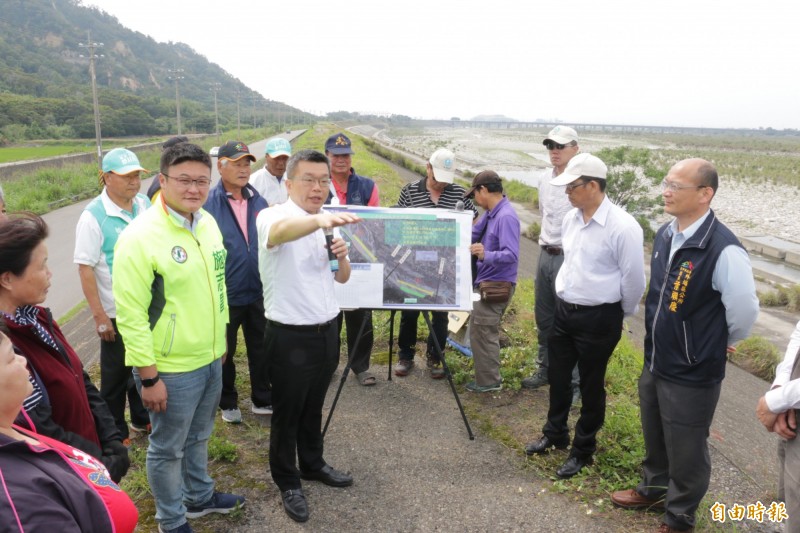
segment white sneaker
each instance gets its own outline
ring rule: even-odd
[[[262,407],[257,406],[254,404],[252,404],[251,410],[254,414],[261,415],[273,415],[273,409],[271,405],[267,405]]]
[[[242,422],[242,416],[241,411],[237,408],[233,408],[235,409],[222,410],[222,421],[233,424],[238,424]]]

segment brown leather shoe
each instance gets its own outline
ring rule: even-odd
[[[662,523],[659,528],[654,532],[657,533],[690,533],[694,531],[694,528],[690,528],[685,530],[680,530],[670,527],[667,523]]]
[[[664,510],[664,500],[651,500],[646,498],[641,495],[634,489],[629,489],[627,490],[614,492],[611,496],[611,499],[614,505],[626,509],[651,509]]]

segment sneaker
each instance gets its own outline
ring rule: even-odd
[[[435,364],[429,367],[430,373],[432,379],[443,379],[445,376],[445,370],[441,364]]]
[[[163,528],[159,523],[158,530],[159,533],[194,533],[194,531],[187,522],[176,528],[168,529]]]
[[[242,422],[242,418],[241,411],[237,408],[232,409],[222,410],[222,421],[233,424],[238,424]]]
[[[537,372],[537,373],[529,377],[522,380],[521,384],[523,388],[530,389],[536,389],[540,387],[548,384],[548,378],[545,376]]]
[[[500,391],[502,388],[502,381],[495,384],[484,386],[479,386],[474,380],[466,385],[466,389],[471,392],[484,393],[489,392]]]
[[[412,360],[400,359],[394,368],[394,372],[395,376],[404,377],[408,375],[411,370],[414,366],[414,361]]]
[[[142,425],[131,423],[129,428],[136,433],[142,433],[147,434],[151,433],[152,429],[152,425],[149,423]]]
[[[242,496],[219,492],[214,492],[210,500],[204,504],[199,506],[187,506],[187,510],[185,514],[186,518],[198,518],[211,513],[216,513],[227,514],[235,510],[244,506],[246,499]]]
[[[260,415],[273,415],[273,409],[271,405],[262,406],[258,406],[252,403],[251,411],[255,414]]]

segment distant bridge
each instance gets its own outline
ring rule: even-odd
[[[562,122],[528,122],[506,121],[440,120],[415,120],[415,123],[432,127],[451,127],[520,130],[529,129],[539,129],[548,130],[558,125],[567,125],[575,128],[579,131],[641,133],[713,134],[735,133],[741,135],[764,135],[769,131],[761,129],[748,129],[693,127],[613,124],[574,123]]]

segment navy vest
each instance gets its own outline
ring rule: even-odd
[[[742,246],[735,235],[715,217],[714,211],[710,211],[709,215],[691,238],[687,240],[669,262],[669,254],[672,236],[667,224],[661,227],[656,235],[651,262],[651,278],[645,304],[645,366],[657,377],[688,386],[706,386],[718,383],[724,378],[727,357],[728,331],[725,310],[720,293],[712,288],[712,277],[718,259],[723,249],[730,245]]]
[[[348,179],[348,183],[346,197],[346,203],[349,205],[359,205],[366,206],[370,199],[375,185],[373,180],[356,174],[352,167]],[[330,191],[328,198],[325,203],[330,204],[333,197],[334,193]]]

